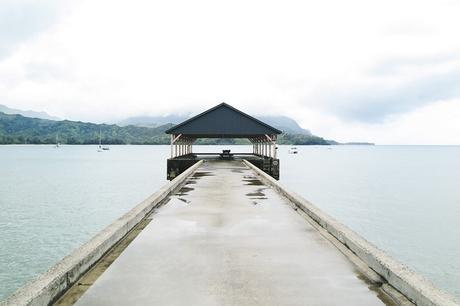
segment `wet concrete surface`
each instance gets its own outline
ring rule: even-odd
[[[351,263],[337,249],[291,208],[286,199],[262,183],[251,170],[238,161],[205,162],[188,181],[186,185],[152,216],[152,220],[116,260],[84,294],[76,305],[383,305],[376,292],[364,281]]]

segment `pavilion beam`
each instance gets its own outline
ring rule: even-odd
[[[261,140],[259,137],[258,142],[258,153],[261,157],[263,155],[262,146]]]
[[[275,158],[276,158],[276,135],[270,135],[265,134],[266,139],[269,141],[270,145],[270,157]]]
[[[259,137],[259,155],[262,156],[263,156],[263,142]]]
[[[171,158],[175,158],[174,157],[173,141],[174,137],[171,133],[170,140],[170,154]]]
[[[264,154],[263,141],[261,140],[259,140],[260,154],[262,157]]]
[[[263,139],[260,139],[260,141],[261,155],[263,156],[265,155],[264,148],[265,150],[264,146],[264,142]]]
[[[268,144],[266,140],[264,139],[263,138],[264,148],[264,156],[267,157],[268,155]]]
[[[183,137],[181,140],[182,134],[177,134],[179,135],[172,134],[171,141],[171,152],[172,158],[174,158],[182,155],[182,149],[181,145],[183,142]]]

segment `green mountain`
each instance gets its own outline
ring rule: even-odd
[[[57,136],[59,142],[63,144],[98,144],[100,132],[103,144],[169,144],[170,136],[163,132],[175,124],[170,123],[153,128],[130,125],[122,127],[114,124],[98,124],[75,121],[64,120],[60,121],[25,117],[21,115],[11,115],[0,112],[0,144],[54,144]],[[327,141],[320,137],[304,134],[282,134],[278,139],[278,143],[282,144],[303,145],[329,145]],[[250,144],[246,139],[200,139],[196,144]]]
[[[60,143],[67,144],[97,144],[99,141],[99,133],[101,133],[102,143],[107,144],[164,144],[169,142],[169,136],[163,133],[173,125],[168,124],[155,128],[150,128],[131,126],[121,127],[116,125],[98,124],[66,120],[58,121],[43,119],[30,118],[19,115],[11,115],[0,113],[0,144],[54,144],[57,136]]]
[[[190,118],[191,114],[187,115],[178,115],[156,116],[147,116],[131,117],[118,122],[115,124],[122,126],[133,125],[147,127],[157,127],[168,123],[177,124],[182,122]],[[312,135],[310,131],[302,128],[295,120],[286,116],[256,116],[256,118],[286,133],[293,134]]]
[[[157,127],[168,123],[177,124],[184,121],[191,116],[171,115],[167,115],[165,116],[143,116],[131,117],[123,120],[116,123],[117,125],[122,126],[132,125],[146,127]]]

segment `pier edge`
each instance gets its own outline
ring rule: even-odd
[[[19,289],[5,300],[0,302],[0,306],[25,305],[35,306],[44,305],[50,305],[59,299],[70,287],[108,252],[142,220],[169,195],[182,185],[189,176],[201,165],[203,161],[199,161],[171,181],[166,184],[153,194],[132,209],[99,232],[87,242],[57,263],[46,272],[42,274]]]
[[[386,282],[382,284],[382,289],[399,303],[405,304],[396,293],[400,293],[410,301],[417,305],[424,306],[458,306],[460,303],[455,297],[435,286],[432,282],[419,274],[413,271],[387,254],[347,227],[325,213],[296,193],[288,190],[284,186],[248,161],[243,160],[243,163],[253,170],[262,180],[265,183],[270,186],[283,195],[295,205],[295,210],[299,209],[304,213],[304,217],[308,218],[322,228],[339,243],[352,252],[358,259],[366,264]],[[348,258],[350,254],[346,254],[341,250]],[[355,260],[350,260],[355,264]]]

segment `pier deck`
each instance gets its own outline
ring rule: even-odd
[[[79,299],[76,305],[384,305],[379,293],[370,289],[352,263],[290,206],[288,200],[271,188],[263,184],[251,169],[247,168],[241,161],[211,161],[203,163],[180,190],[169,198],[169,202],[150,216],[152,220],[111,265]]]

